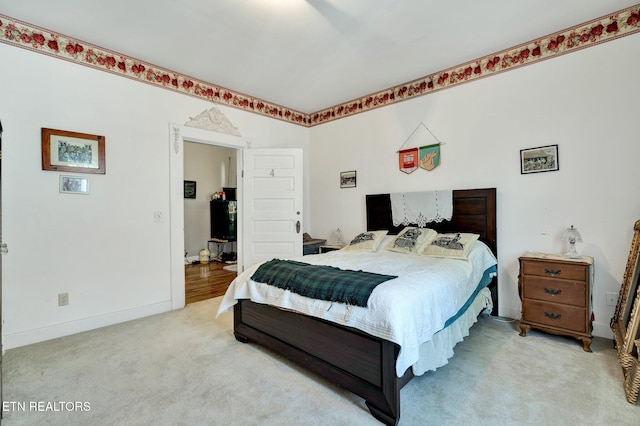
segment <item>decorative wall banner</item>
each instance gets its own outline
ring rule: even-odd
[[[418,148],[409,148],[411,149],[399,150],[399,163],[400,171],[409,174],[413,172],[418,169],[418,161],[419,153]]]
[[[419,148],[419,167],[431,171],[439,165],[440,161],[440,143],[427,146],[423,146]]]
[[[442,143],[424,123],[420,122],[409,136],[400,147],[398,151],[399,157],[399,165],[400,171],[409,174],[415,171],[418,167],[430,171],[436,168],[440,163],[440,146]],[[408,144],[413,145],[414,148],[401,149]]]

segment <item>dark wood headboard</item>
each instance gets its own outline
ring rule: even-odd
[[[487,188],[485,189],[453,190],[453,214],[451,220],[438,223],[432,222],[426,226],[441,233],[454,232],[466,232],[480,234],[479,239],[485,243],[497,257],[496,188]],[[387,230],[394,235],[400,232],[405,226],[393,226],[390,194],[366,195],[367,230]],[[494,306],[492,315],[498,315],[498,299],[497,276],[490,285],[491,292]]]
[[[497,255],[496,197],[496,189],[491,187],[486,189],[453,190],[453,215],[451,220],[438,223],[432,222],[426,226],[441,233],[450,232],[466,232],[479,234],[482,241]],[[387,230],[394,235],[401,231],[405,226],[394,226],[392,219],[390,194],[366,195],[367,230]]]

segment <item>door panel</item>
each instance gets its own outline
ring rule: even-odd
[[[275,257],[284,258],[298,257],[302,255],[302,177],[302,151],[298,149],[248,149],[243,151],[244,181],[243,185],[244,191],[243,204],[244,208],[243,225],[244,268]]]

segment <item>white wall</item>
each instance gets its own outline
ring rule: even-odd
[[[574,224],[582,233],[585,242],[577,248],[596,259],[594,300],[595,335],[610,336],[608,324],[614,309],[605,305],[605,291],[618,291],[631,239],[633,222],[640,216],[639,181],[633,172],[640,152],[637,135],[639,86],[635,75],[640,66],[638,34],[493,77],[309,129],[226,107],[219,107],[253,147],[295,147],[304,149],[305,191],[304,230],[317,238],[329,237],[339,225],[347,238],[364,229],[364,194],[444,188],[498,187],[500,286],[500,314],[517,318],[521,307],[517,293],[517,257],[526,250],[560,252],[566,249],[559,238],[564,227]],[[0,43],[0,55],[7,66],[0,67],[0,115],[3,125],[3,241],[9,244],[10,254],[3,257],[3,328],[5,349],[171,309],[169,219],[153,221],[154,211],[169,212],[169,123],[182,123],[211,107],[210,103]],[[90,196],[58,194],[58,173],[41,170],[40,127],[106,135],[106,174],[91,176]],[[398,171],[396,151],[422,120],[443,141],[441,166],[431,172],[420,170],[408,176]],[[558,143],[561,171],[520,176],[519,149]],[[358,170],[357,188],[339,189],[339,172]],[[57,293],[69,292],[70,305],[57,307]]]
[[[170,267],[169,168],[170,140],[169,123],[183,123],[214,105],[204,101],[0,43],[0,56],[5,66],[0,67],[0,116],[3,126],[3,241],[9,245],[9,254],[3,257],[3,336],[6,349],[171,309]],[[91,194],[87,196],[58,193],[58,173],[41,169],[41,127],[104,135],[106,139],[106,175],[90,175]],[[308,147],[308,129],[238,110],[218,106],[254,147]],[[69,306],[58,307],[57,294],[69,292]],[[164,211],[163,221],[154,221],[154,211]]]
[[[222,187],[236,187],[236,167],[237,149],[187,142],[184,145],[184,179],[196,181],[196,199],[184,199],[184,230],[185,246],[189,258],[198,258],[200,249],[207,248],[207,242],[210,236],[210,209],[209,204],[212,193],[222,191]],[[231,245],[226,249],[231,250]]]
[[[518,256],[527,250],[560,253],[568,248],[560,239],[563,229],[573,224],[581,231],[585,243],[577,245],[580,252],[595,257],[595,283],[593,293],[594,335],[612,336],[608,324],[615,308],[606,305],[605,292],[618,292],[629,250],[634,222],[640,217],[640,180],[636,174],[640,148],[637,127],[640,92],[637,75],[640,64],[640,35],[634,35],[441,92],[312,128],[309,155],[313,158],[311,195],[312,227],[317,238],[329,238],[338,226],[348,238],[365,229],[364,194],[423,190],[497,187],[498,197],[500,315],[520,318],[520,302],[517,290]],[[442,141],[441,166],[430,172],[419,170],[409,175],[399,172],[397,150],[421,121]],[[519,149],[559,144],[559,172],[520,175]],[[339,172],[357,169],[357,188],[339,189]]]

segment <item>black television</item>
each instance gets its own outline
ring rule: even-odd
[[[237,237],[236,222],[237,224],[237,201],[233,200],[210,200],[210,220],[211,238],[230,241],[236,241]]]

